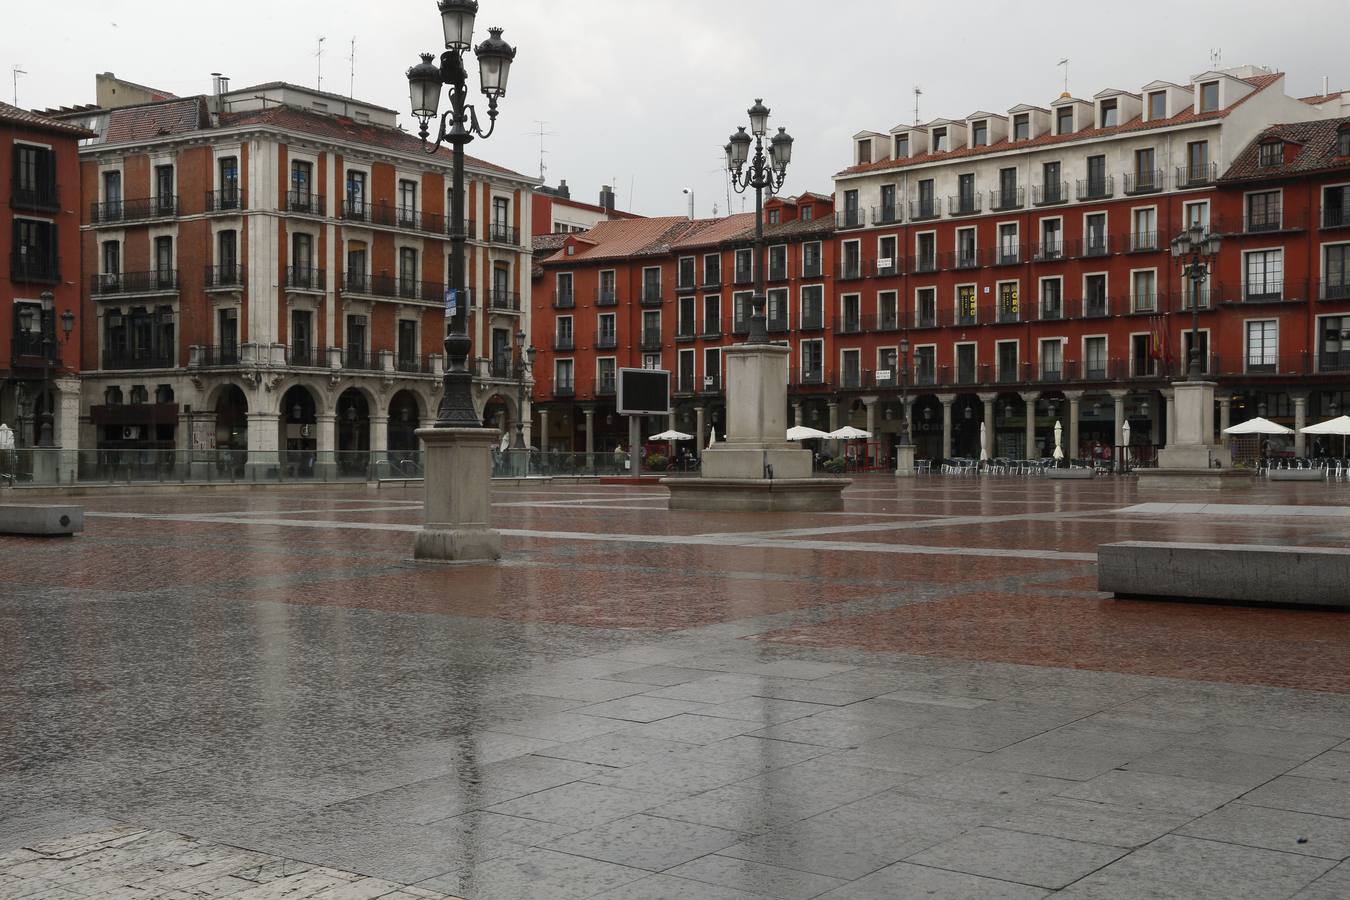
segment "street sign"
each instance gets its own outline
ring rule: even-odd
[[[619,372],[616,412],[621,415],[665,415],[671,412],[670,391],[670,372],[665,370],[621,368]]]

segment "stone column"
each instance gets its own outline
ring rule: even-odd
[[[996,405],[997,393],[991,392],[977,394],[982,403],[982,421],[985,425],[988,446],[986,451],[991,459],[995,454],[997,445],[996,430]]]
[[[1162,440],[1161,419],[1162,421],[1162,402],[1161,397],[1154,397],[1150,394],[1150,407],[1151,411],[1150,420],[1150,435],[1151,443],[1156,447],[1161,444]]]
[[[244,476],[251,480],[275,480],[284,467],[280,429],[282,425],[279,413],[266,411],[254,411],[251,407],[247,414],[248,427],[247,434],[248,457]]]
[[[595,407],[592,403],[582,407],[583,413],[585,420],[585,452],[588,457],[588,462],[595,452],[594,435],[594,423]]]
[[[1026,447],[1026,459],[1036,459],[1041,457],[1036,445],[1036,403],[1040,396],[1040,391],[1028,391],[1020,394],[1024,401],[1026,421],[1025,425]]]
[[[442,562],[495,560],[501,557],[500,534],[490,527],[491,449],[500,440],[495,429],[471,428],[429,428],[416,431],[423,443],[425,464],[425,523],[415,536],[414,555],[417,560]]]
[[[62,483],[70,484],[76,480],[78,467],[79,432],[81,399],[80,380],[72,378],[53,378],[53,387],[56,392],[52,398],[54,419],[53,426],[53,444],[62,451],[54,455],[55,477]]]
[[[387,473],[389,468],[385,465],[388,454],[388,416],[382,415],[372,415],[369,420],[369,447],[370,451],[368,467],[372,477],[378,479],[382,473]]]
[[[798,401],[794,401],[791,405],[793,410],[792,419],[792,425],[797,426],[801,425],[801,408],[802,404]],[[702,411],[700,410],[700,416]]]
[[[1231,425],[1231,394],[1227,394],[1219,398],[1219,441],[1220,445],[1226,448],[1229,446],[1229,436],[1224,432]]]
[[[1164,397],[1166,416],[1166,439],[1165,446],[1175,445],[1176,437],[1175,393],[1173,389],[1164,389],[1160,392]]]
[[[1075,459],[1079,457],[1080,437],[1080,423],[1081,401],[1084,392],[1080,390],[1064,391],[1069,415],[1066,444],[1063,449],[1067,460]]]
[[[327,481],[332,479],[336,473],[337,465],[336,415],[331,413],[320,413],[316,415],[317,435],[314,474],[315,479]]]
[[[540,429],[540,433],[539,448],[541,452],[547,452],[548,448],[548,438],[549,434],[548,425],[548,417],[549,411],[545,408],[539,409]]]
[[[1124,442],[1123,428],[1125,420],[1125,400],[1128,395],[1128,391],[1122,390],[1113,390],[1108,392],[1114,403],[1114,437],[1113,444],[1117,447],[1122,446]]]
[[[872,434],[874,439],[876,434],[876,406],[879,398],[873,396],[861,398],[865,406],[866,412],[866,426],[865,430]]]
[[[696,420],[695,450],[697,454],[701,456],[703,450],[707,445],[708,440],[707,433],[707,425],[706,421],[707,407],[700,405],[695,408]]]
[[[836,431],[840,426],[840,403],[837,401],[831,401],[828,406],[829,412],[829,431]]]
[[[1295,455],[1301,457],[1305,455],[1306,445],[1306,437],[1301,431],[1307,424],[1307,411],[1308,393],[1296,393],[1291,395],[1294,405],[1294,412],[1295,444],[1294,449]]]
[[[952,454],[953,433],[952,409],[956,394],[938,394],[937,398],[942,406],[943,423],[942,454],[944,459],[950,458]]]

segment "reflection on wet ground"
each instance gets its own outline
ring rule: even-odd
[[[420,896],[749,900],[767,897],[1345,897],[1350,883],[1350,617],[1328,613],[1115,601],[1095,591],[1095,546],[1133,538],[1350,547],[1349,486],[1295,483],[1258,487],[1238,505],[1192,509],[1212,496],[1138,497],[1131,479],[1090,481],[859,478],[841,514],[669,513],[661,488],[571,484],[496,488],[492,501],[508,557],[498,566],[426,567],[407,559],[421,511],[416,493],[363,489],[86,496],[87,532],[73,541],[0,540],[0,896]]]

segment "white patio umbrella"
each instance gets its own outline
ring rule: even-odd
[[[1294,430],[1261,417],[1256,417],[1245,422],[1230,427],[1223,430],[1223,434],[1236,435],[1261,434],[1292,434]],[[1340,417],[1350,423],[1350,418]],[[1308,432],[1309,428],[1304,428],[1304,433]]]
[[[1054,445],[1053,458],[1058,462],[1064,458],[1064,453],[1062,447],[1062,435],[1063,427],[1060,421],[1056,420],[1054,427]]]
[[[988,462],[987,437],[987,425],[982,421],[980,425],[980,463]]]
[[[872,437],[871,433],[861,429],[846,425],[827,434],[826,437],[833,439],[844,440],[867,439]]]
[[[712,449],[717,442],[715,427],[710,429],[709,440],[707,447],[707,449]]]
[[[6,424],[0,422],[0,451],[15,450],[15,441],[12,429]]]
[[[807,426],[796,425],[786,430],[786,441],[800,441],[814,439],[827,439],[831,436],[827,433]]]
[[[692,435],[674,430],[669,430],[652,436],[648,439],[654,441],[686,441],[694,439]]]
[[[1342,456],[1346,455],[1346,438],[1350,433],[1350,416],[1343,415],[1336,418],[1299,429],[1300,433],[1318,435],[1339,435],[1343,437],[1342,448]]]

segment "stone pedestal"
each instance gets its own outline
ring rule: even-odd
[[[491,451],[500,439],[495,429],[469,428],[427,428],[416,431],[424,446],[425,474],[425,521],[415,540],[414,555],[417,560],[447,562],[498,560],[501,555],[500,534],[489,526],[490,511]]]
[[[727,379],[727,415],[726,440],[703,452],[699,477],[662,479],[671,492],[670,508],[716,510],[842,510],[842,490],[850,483],[847,479],[812,478],[812,453],[786,441],[787,415],[788,347],[772,344],[740,344],[724,350]]]
[[[897,478],[915,477],[915,448],[913,444],[899,444],[894,448],[896,459],[896,469],[895,474]]]
[[[1208,381],[1185,381],[1172,384],[1172,396],[1168,401],[1170,443],[1158,452],[1159,468],[1137,470],[1141,492],[1170,492],[1180,490],[1214,491],[1250,487],[1254,480],[1252,471],[1232,469],[1230,451],[1214,442],[1214,403],[1216,384]]]

